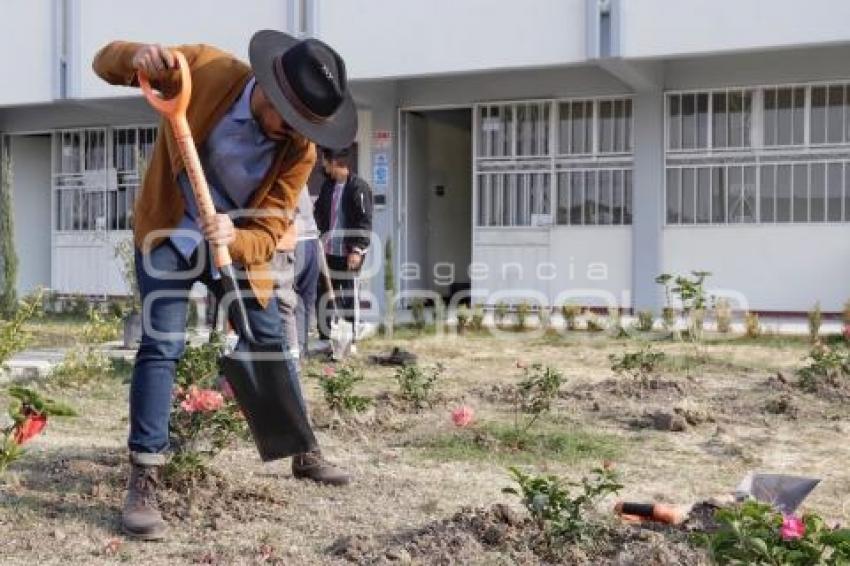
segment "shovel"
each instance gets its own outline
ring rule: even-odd
[[[339,316],[337,305],[336,297],[330,276],[323,245],[320,239],[317,239],[319,250],[319,259],[320,267],[325,283],[333,311],[333,315],[331,319],[329,336],[331,347],[332,358],[337,361],[344,359],[351,352],[354,335],[354,330],[351,324],[343,318]]]
[[[272,346],[257,344],[252,333],[243,296],[227,245],[213,246],[212,256],[221,276],[223,296],[230,301],[230,319],[239,333],[243,347],[224,356],[219,363],[245,416],[262,460],[268,461],[310,451],[317,446],[306,412],[296,375],[288,369],[282,341]],[[191,96],[191,77],[188,64],[183,54],[175,51],[180,74],[181,91],[167,101],[154,93],[146,76],[140,72],[138,78],[147,101],[168,120],[180,152],[200,215],[206,217],[215,215],[216,211],[186,117],[186,112]]]

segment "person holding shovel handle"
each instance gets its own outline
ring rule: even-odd
[[[93,70],[112,85],[139,86],[139,74],[167,99],[181,90],[178,52],[186,63],[192,87],[186,118],[199,155],[216,214],[203,214],[193,193],[197,179],[188,180],[172,126],[164,119],[135,207],[134,232],[136,268],[143,305],[143,336],[136,358],[130,392],[130,479],[121,522],[128,535],[150,540],[163,538],[166,529],[155,499],[159,468],[164,465],[175,367],[184,352],[189,291],[196,281],[204,282],[221,295],[229,281],[238,281],[243,326],[235,324],[241,340],[249,336],[253,345],[281,345],[284,335],[273,289],[275,279],[269,267],[277,244],[290,224],[296,201],[316,160],[315,143],[328,147],[348,147],[357,130],[356,110],[348,90],[344,61],[331,47],[315,39],[298,40],[278,31],[262,30],[251,37],[249,65],[209,45],[186,45],[167,49],[158,45],[116,41],[104,46],[94,57]],[[326,461],[316,446],[292,459],[293,476],[340,486],[351,481],[349,475]],[[302,409],[304,402],[297,385],[297,364],[291,359],[286,365]],[[229,259],[220,262],[222,249]]]

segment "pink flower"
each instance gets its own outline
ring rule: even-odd
[[[464,405],[452,410],[451,416],[454,423],[457,427],[467,427],[474,419],[474,410],[468,406]]]
[[[528,368],[528,364],[520,360],[516,360],[516,367],[519,369],[526,369]]]
[[[330,366],[325,366],[323,369],[323,374],[327,377],[332,377],[335,375],[336,371],[334,367]]]
[[[780,529],[780,534],[783,540],[788,541],[802,538],[805,534],[805,524],[800,518],[793,515],[785,515]]]
[[[209,389],[200,389],[195,386],[191,386],[181,404],[181,408],[189,413],[200,412],[212,412],[218,410],[223,406],[224,398],[220,392]]]

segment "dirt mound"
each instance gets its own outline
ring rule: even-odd
[[[703,555],[689,545],[685,534],[675,529],[655,526],[645,527],[617,524],[603,527],[590,543],[583,545],[573,545],[553,550],[530,519],[523,517],[506,505],[498,504],[488,509],[463,508],[452,517],[426,525],[422,528],[393,536],[381,541],[361,535],[347,536],[339,539],[327,550],[331,555],[358,564],[376,564],[409,563],[443,565],[456,564],[486,564],[500,562],[509,559],[510,563],[523,565],[551,564],[618,565],[634,564],[689,565],[708,564]]]

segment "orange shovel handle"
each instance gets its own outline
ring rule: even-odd
[[[149,104],[169,121],[183,161],[201,217],[210,217],[216,215],[216,211],[186,116],[192,89],[191,77],[188,63],[181,52],[173,51],[177,61],[180,74],[180,91],[172,98],[166,100],[154,92],[146,75],[140,71],[138,77],[141,88]],[[219,268],[233,264],[227,245],[214,246],[213,257],[215,265]]]

